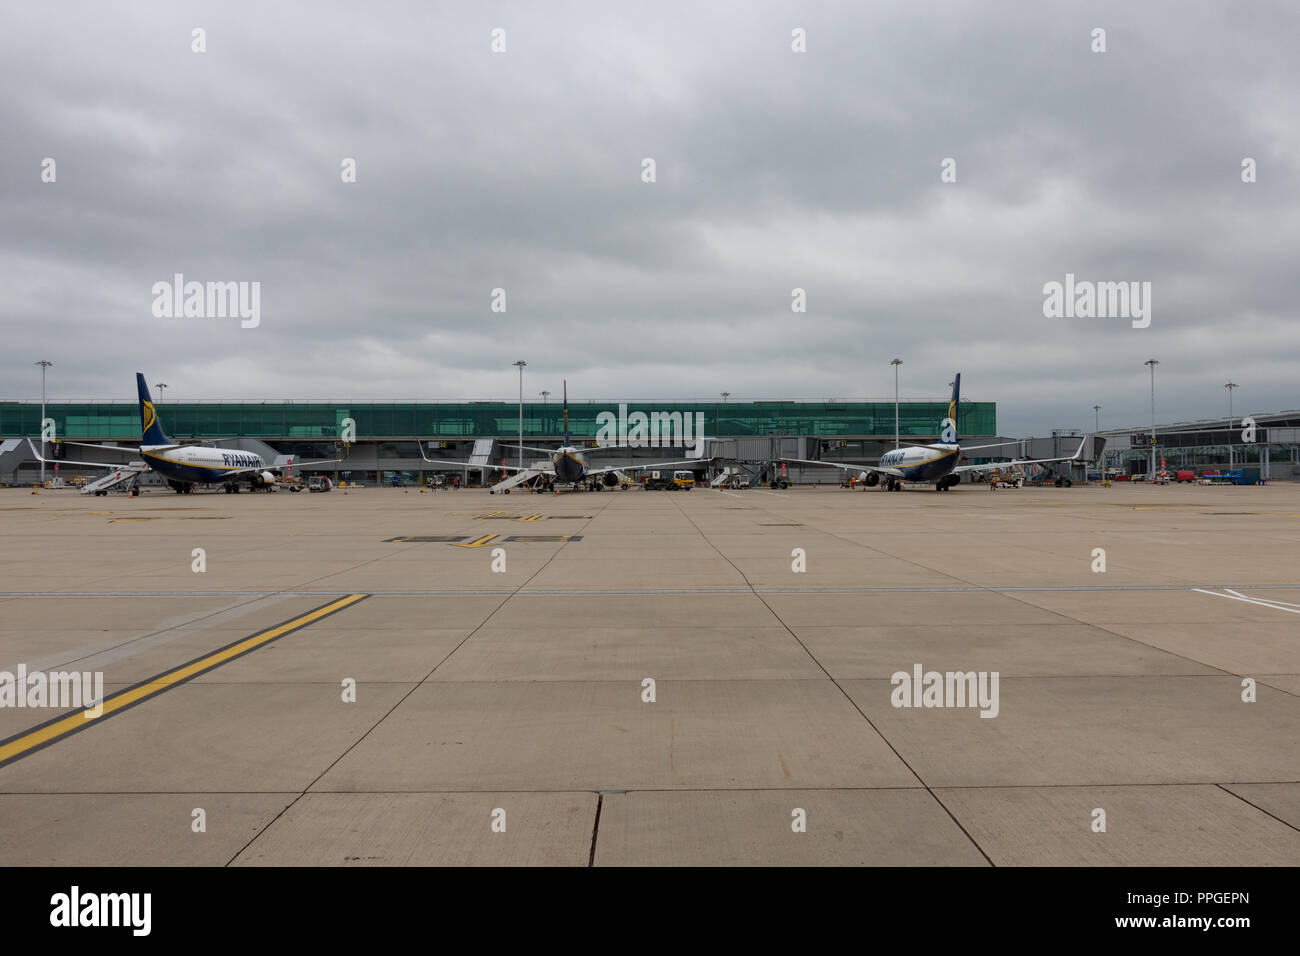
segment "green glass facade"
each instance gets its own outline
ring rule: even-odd
[[[156,405],[163,427],[175,439],[227,438],[304,439],[339,437],[346,417],[355,420],[357,440],[400,439],[461,439],[518,435],[518,404],[505,402],[449,403],[343,403],[321,402],[235,403],[162,403]],[[892,402],[763,402],[695,403],[667,401],[627,403],[628,412],[703,412],[706,436],[751,437],[774,435],[803,435],[821,437],[893,437],[895,408]],[[60,439],[139,440],[139,410],[134,403],[91,404],[50,402],[45,413],[54,420]],[[904,402],[898,407],[902,437],[935,437],[947,408],[944,402]],[[0,437],[39,437],[41,410],[40,403],[0,402]],[[524,438],[559,438],[563,431],[562,405],[553,402],[524,404]],[[601,411],[619,412],[618,402],[586,402],[569,404],[570,432],[575,439],[594,438],[598,431],[597,416]],[[992,402],[962,402],[959,428],[961,435],[996,435],[996,405]]]

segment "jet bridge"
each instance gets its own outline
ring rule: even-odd
[[[490,467],[489,460],[495,440],[490,438],[485,439],[476,439],[469,460],[470,466],[485,467]]]

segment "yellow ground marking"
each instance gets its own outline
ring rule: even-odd
[[[486,534],[475,540],[462,544],[454,544],[451,546],[466,548],[481,548],[499,536],[496,534]]]
[[[102,710],[96,717],[90,709],[84,709],[51,721],[0,743],[0,767],[85,728],[111,715],[222,665],[265,644],[357,603],[370,595],[363,593],[354,593],[220,649],[207,655],[108,696],[102,703]]]
[[[1226,514],[1231,515],[1250,515],[1254,516],[1265,515],[1273,515],[1295,517],[1300,517],[1300,514],[1279,512],[1253,511],[1221,512],[1200,511],[1199,514],[1210,515]],[[1159,510],[1170,507],[1186,507],[1202,509],[1216,505],[1198,504],[1196,505],[1165,505],[1133,506],[1131,510]],[[1228,506],[1232,503],[1224,503]]]
[[[160,520],[227,520],[230,516],[135,516],[110,519],[109,523],[123,523],[138,522]]]
[[[1203,503],[1155,503],[1144,505],[1134,505],[1130,506],[1134,510],[1155,510],[1169,508],[1202,508],[1207,506]]]

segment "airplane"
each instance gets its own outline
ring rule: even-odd
[[[191,493],[196,484],[222,483],[227,493],[238,493],[241,482],[246,482],[251,490],[273,488],[278,474],[294,467],[331,463],[342,459],[295,463],[291,457],[282,465],[269,465],[256,452],[195,443],[176,443],[163,431],[142,372],[137,374],[142,434],[139,449],[65,441],[61,444],[120,452],[138,452],[145,464],[165,478],[169,486],[179,494]],[[29,438],[27,442],[39,461],[116,469],[122,464],[43,458]]]
[[[515,448],[544,454],[550,457],[550,467],[496,465],[496,466],[429,458],[424,452],[423,446],[417,442],[422,457],[426,463],[442,465],[458,465],[482,469],[501,470],[516,473],[490,487],[490,493],[509,493],[511,489],[532,479],[541,477],[543,481],[535,483],[533,490],[540,493],[558,484],[569,484],[577,491],[585,483],[590,490],[598,491],[618,486],[622,472],[671,467],[681,465],[699,465],[713,459],[702,458],[671,462],[639,463],[630,466],[591,468],[585,460],[585,454],[607,450],[619,450],[620,446],[614,445],[582,449],[572,443],[569,431],[567,400],[567,381],[565,381],[563,414],[564,430],[562,446],[557,449],[502,443],[504,447]]]
[[[1002,446],[998,444],[961,447],[956,436],[959,406],[960,372],[955,378],[947,415],[940,424],[940,437],[937,443],[896,448],[885,453],[877,466],[786,458],[778,459],[785,462],[812,465],[833,466],[849,471],[859,471],[859,481],[868,487],[882,485],[882,490],[901,491],[904,482],[934,482],[937,491],[945,491],[959,483],[961,474],[1029,465],[1038,465],[1079,459],[1087,439],[1085,435],[1074,455],[1066,457],[966,465],[959,464],[964,452]]]

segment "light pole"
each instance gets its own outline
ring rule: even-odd
[[[41,459],[47,457],[45,434],[46,404],[46,369],[54,364],[47,360],[40,360],[33,364],[42,367],[42,410],[40,426],[41,434]],[[45,482],[45,463],[42,459],[40,465],[40,483],[43,488]]]
[[[1151,429],[1149,440],[1151,449],[1150,478],[1154,479],[1156,475],[1156,436],[1155,413],[1154,376],[1155,367],[1159,364],[1158,360],[1151,359],[1143,363],[1150,368],[1151,380]]]
[[[1238,385],[1230,381],[1223,386],[1229,391],[1229,404],[1230,408],[1228,424],[1228,439],[1229,461],[1229,468],[1233,469],[1235,457],[1232,441],[1233,441],[1232,431],[1234,426],[1233,405],[1233,391]]]
[[[520,360],[512,364],[519,368],[519,439],[518,460],[518,467],[522,470],[522,461],[523,449],[522,445],[523,439],[523,370],[526,365],[526,361]]]
[[[899,374],[898,368],[903,363],[901,359],[893,358],[890,364],[894,367],[895,375],[895,450],[899,447]]]
[[[1098,405],[1094,405],[1095,420],[1094,435],[1099,431],[1099,411],[1102,406]]]

